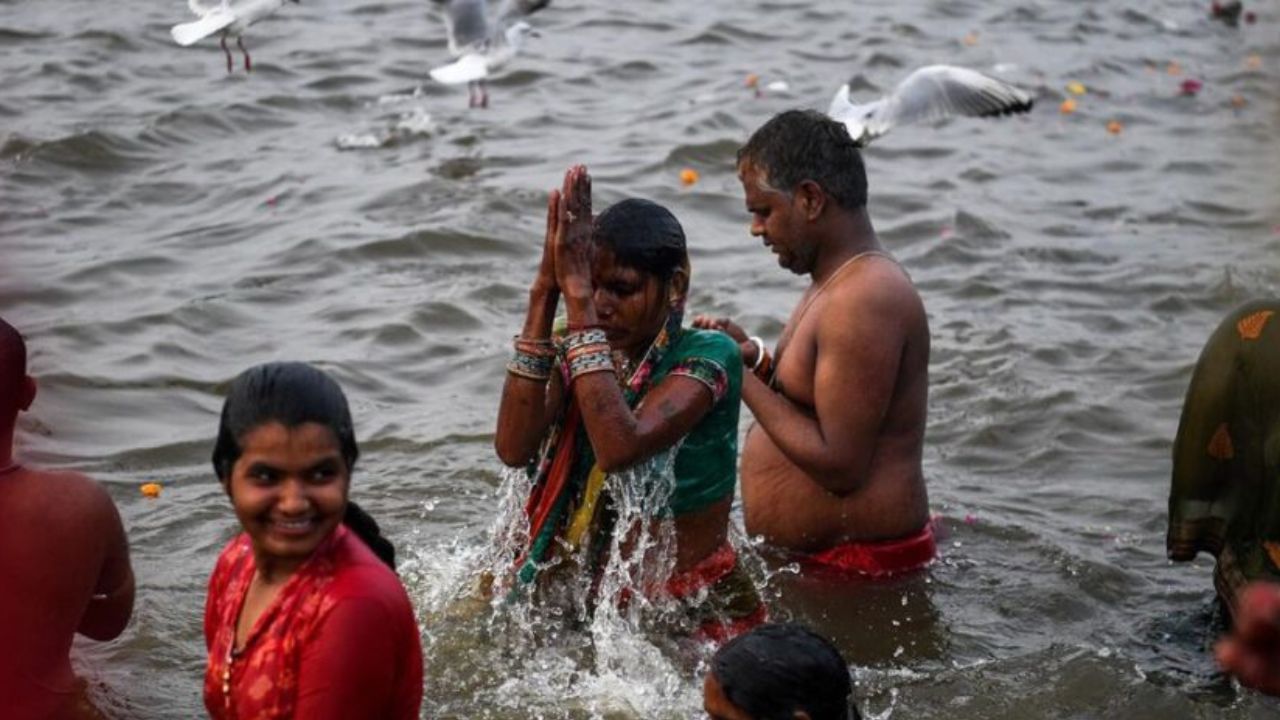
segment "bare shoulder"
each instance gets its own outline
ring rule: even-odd
[[[887,258],[876,258],[861,261],[863,266],[839,281],[828,292],[828,298],[822,309],[824,320],[832,316],[846,316],[848,321],[823,323],[824,327],[843,327],[896,325],[907,331],[909,325],[924,317],[923,303],[917,290],[904,270],[895,262]]]
[[[56,508],[66,516],[74,516],[87,521],[108,522],[118,522],[118,514],[111,496],[102,484],[80,473],[69,471],[29,471],[27,475],[27,496],[32,499],[48,499],[50,511]]]

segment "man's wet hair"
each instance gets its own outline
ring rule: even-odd
[[[746,163],[762,171],[770,189],[790,194],[806,179],[815,182],[842,207],[849,210],[864,208],[867,203],[867,179],[861,153],[843,124],[813,110],[789,110],[776,115],[757,130],[736,154],[739,167]]]
[[[223,407],[212,457],[215,473],[224,484],[229,483],[234,465],[242,454],[241,439],[258,427],[275,422],[291,429],[307,423],[316,423],[329,428],[336,438],[349,474],[353,471],[359,452],[347,399],[336,381],[318,368],[301,362],[278,362],[255,366],[243,372],[232,381]],[[395,547],[382,536],[377,522],[353,502],[349,501],[343,522],[363,540],[377,556],[394,569]]]
[[[595,218],[592,237],[599,246],[610,250],[618,264],[656,276],[666,282],[681,268],[687,271],[688,261],[686,238],[682,226],[673,214],[663,206],[648,200],[632,198],[615,203]]]
[[[12,409],[5,406],[15,403],[21,384],[26,376],[27,351],[24,339],[12,325],[0,318],[0,399],[0,409]]]
[[[792,623],[770,624],[760,626],[729,641],[718,650],[711,662],[711,671],[727,700],[756,720],[793,720],[795,711],[803,711],[813,720],[860,720],[860,715],[851,702],[852,684],[847,663],[836,648],[826,639],[801,625]]]

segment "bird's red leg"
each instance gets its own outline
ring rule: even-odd
[[[227,72],[230,74],[233,70],[233,62],[231,54],[227,46],[227,38],[226,33],[223,33],[220,44],[226,56],[227,68]]]
[[[243,44],[242,36],[238,36],[237,40],[237,44],[244,56],[244,63],[246,72],[251,72],[252,68],[250,55]]]

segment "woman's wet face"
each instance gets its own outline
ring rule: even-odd
[[[258,557],[286,564],[301,564],[341,522],[346,509],[349,480],[349,471],[335,433],[327,425],[311,422],[291,427],[273,421],[254,427],[240,438],[241,453],[232,469],[227,488],[237,517],[250,538]]]
[[[594,300],[597,314],[612,347],[623,352],[629,357],[635,358],[645,351],[662,329],[671,307],[667,283],[654,274],[619,264],[613,252],[605,247],[596,251],[593,270]]]

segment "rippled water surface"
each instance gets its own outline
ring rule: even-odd
[[[590,164],[600,205],[637,194],[669,205],[684,222],[694,252],[693,310],[730,314],[773,339],[803,287],[749,237],[732,154],[755,126],[790,105],[821,107],[850,75],[861,96],[887,89],[913,67],[944,60],[986,70],[1033,90],[1039,104],[1028,118],[897,129],[867,152],[875,224],[921,288],[934,332],[927,469],[933,506],[949,527],[941,561],[924,577],[876,587],[825,588],[767,564],[776,616],[801,618],[836,636],[857,670],[859,703],[876,718],[1273,717],[1278,707],[1217,676],[1206,651],[1213,634],[1209,560],[1171,567],[1162,552],[1170,445],[1192,364],[1217,319],[1240,301],[1280,292],[1280,4],[1254,2],[1258,23],[1232,28],[1210,21],[1203,1],[908,0],[901,2],[556,2],[533,20],[543,34],[493,87],[489,111],[467,111],[465,91],[428,83],[427,69],[447,59],[442,25],[426,1],[303,2],[249,32],[255,72],[229,75],[214,41],[183,50],[169,41],[168,25],[188,19],[184,2],[0,1],[0,313],[27,332],[42,393],[21,427],[20,453],[31,462],[80,469],[109,484],[129,530],[141,590],[134,620],[119,642],[79,647],[77,660],[104,709],[122,718],[197,716],[204,657],[200,623],[206,576],[235,522],[207,463],[223,388],[241,368],[270,359],[306,359],[333,371],[351,396],[364,455],[353,491],[389,528],[407,560],[403,572],[421,612],[428,655],[428,717],[692,717],[698,710],[697,684],[642,641],[596,632],[594,671],[558,649],[504,666],[525,627],[477,622],[450,602],[486,549],[503,480],[490,443],[504,364],[538,254],[545,194],[571,162]],[[749,73],[790,86],[756,99],[743,85]],[[1070,80],[1088,87],[1073,115],[1058,112]],[[136,487],[151,480],[166,485],[159,501],[142,499]],[[1178,94],[1185,78],[1204,81],[1198,97]],[[684,189],[677,178],[687,166],[702,180]]]

